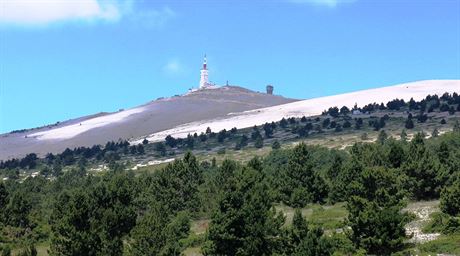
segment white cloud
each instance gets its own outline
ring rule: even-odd
[[[287,0],[292,3],[308,4],[320,6],[333,7],[331,8],[335,7],[340,4],[347,3],[351,3],[357,1],[355,0]]]
[[[27,26],[42,26],[54,23],[72,21],[94,22],[95,21],[115,22],[125,18],[129,18],[128,20],[151,27],[160,27],[176,15],[174,11],[167,7],[157,10],[153,9],[145,10],[136,7],[136,0],[0,0],[0,24],[5,24]]]
[[[117,6],[116,2],[91,0],[0,0],[0,22],[21,25],[44,25],[55,22],[70,20],[94,20],[117,21],[121,16],[119,6]]]
[[[177,74],[182,72],[183,70],[183,68],[179,61],[176,59],[170,59],[163,68],[163,71],[168,74]]]

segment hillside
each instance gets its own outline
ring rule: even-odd
[[[374,102],[378,103],[387,102],[396,98],[408,101],[411,97],[415,100],[419,100],[424,98],[428,95],[441,95],[446,92],[452,93],[460,91],[460,80],[427,80],[415,82],[348,93],[299,101],[276,106],[237,113],[224,117],[191,123],[179,126],[175,128],[152,134],[146,138],[150,141],[161,141],[168,135],[183,138],[190,134],[204,132],[209,127],[213,130],[229,129],[233,127],[240,128],[245,128],[263,124],[267,122],[272,122],[280,120],[281,118],[319,115],[324,110],[336,106],[340,107],[345,106],[352,108],[356,103],[359,107]],[[139,143],[143,138],[132,141]]]
[[[237,86],[225,86],[217,88],[195,91],[184,95],[158,99],[138,107],[113,113],[104,113],[75,119],[40,128],[0,135],[0,159],[9,159],[15,157],[20,157],[32,152],[42,155],[49,152],[58,153],[67,148],[73,148],[83,146],[91,146],[95,144],[104,144],[108,141],[114,141],[134,138],[173,128],[186,123],[226,116],[227,114],[278,105],[296,101],[284,97],[251,91]]]

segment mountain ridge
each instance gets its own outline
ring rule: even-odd
[[[71,119],[64,122],[33,129],[22,130],[19,132],[0,135],[0,159],[8,159],[16,157],[20,157],[32,152],[42,155],[49,152],[56,153],[63,151],[66,147],[71,148],[83,146],[91,146],[95,144],[104,144],[108,141],[116,141],[120,139],[129,139],[172,128],[185,123],[224,116],[230,113],[238,112],[297,101],[295,99],[291,99],[280,96],[256,92],[237,86],[224,86],[215,88],[188,92],[184,94],[166,98],[161,98],[130,109],[109,113],[102,113]]]

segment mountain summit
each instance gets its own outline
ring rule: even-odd
[[[297,100],[274,95],[252,91],[238,86],[223,86],[191,91],[183,95],[166,98],[161,98],[137,107],[112,113],[102,113],[78,118],[43,127],[4,134],[0,138],[0,159],[6,159],[23,156],[32,152],[42,155],[49,152],[54,153],[61,152],[67,148],[73,148],[83,146],[91,146],[97,144],[104,144],[108,141],[116,141],[120,139],[131,139],[170,129],[186,123],[223,117],[231,113],[240,112],[293,102]]]

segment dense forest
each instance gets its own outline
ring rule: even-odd
[[[387,135],[379,118],[368,125],[378,127],[379,136],[376,142],[358,142],[343,150],[298,143],[295,147],[283,148],[273,143],[271,152],[263,157],[255,157],[246,162],[227,159],[218,163],[215,159],[199,161],[191,151],[160,169],[149,173],[134,172],[117,159],[118,154],[143,154],[147,142],[135,146],[123,141],[90,148],[69,149],[58,155],[49,154],[41,160],[33,153],[22,159],[1,162],[1,168],[9,177],[0,183],[0,255],[37,255],[39,247],[44,245],[46,255],[178,255],[191,247],[198,247],[203,255],[408,255],[414,245],[407,240],[412,236],[406,232],[405,225],[416,217],[402,209],[411,201],[440,199],[440,210],[427,228],[458,239],[460,232],[460,128],[457,124],[451,132],[428,135],[416,132],[412,137],[404,134],[397,139]],[[345,219],[332,228],[307,220],[301,209],[313,204],[331,205],[343,202],[348,213]],[[440,111],[443,102],[449,102],[447,112],[459,99],[458,95],[446,95],[439,103],[439,98],[430,96],[428,103],[393,101],[382,108],[410,108],[422,116],[434,105],[432,111]],[[100,173],[88,172],[88,160],[97,159],[107,158],[110,170]],[[268,124],[260,130],[253,127],[247,141],[270,137],[272,125]],[[191,231],[192,220],[209,219],[209,225],[204,233],[198,234]],[[274,126],[306,127],[310,120],[283,119]],[[38,164],[41,169],[39,175],[21,180],[18,176],[18,169],[34,169]],[[157,143],[154,147],[172,148],[188,140],[169,138],[163,143]],[[333,121],[334,115],[346,115],[352,110],[331,108],[323,114]],[[286,206],[296,209],[292,218],[288,223],[286,215],[276,206]],[[210,131],[203,136],[219,139],[220,134],[237,134],[238,130],[214,134]],[[370,104],[360,111],[374,111],[380,104]],[[417,118],[409,115],[404,122]],[[71,166],[69,170],[63,171],[63,166]],[[199,135],[190,137],[200,140]]]

